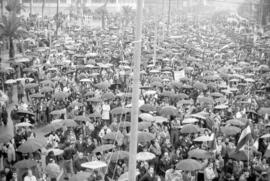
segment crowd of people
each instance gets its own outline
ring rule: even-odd
[[[139,111],[138,153],[136,157],[138,161],[136,173],[138,181],[253,181],[270,181],[269,116],[270,111],[269,94],[269,54],[270,38],[257,25],[235,15],[217,13],[210,16],[202,16],[200,19],[182,15],[172,21],[169,37],[158,38],[155,48],[155,21],[146,22],[143,29],[141,77]],[[41,39],[46,39],[47,35],[37,31],[35,39],[27,39],[27,49],[24,56],[18,56],[10,62],[10,68],[1,71],[5,78],[3,87],[8,99],[2,99],[1,119],[3,126],[7,125],[10,109],[10,118],[14,125],[14,133],[5,134],[0,136],[1,148],[1,180],[14,181],[58,180],[99,181],[127,181],[129,150],[131,119],[131,104],[133,52],[133,31],[122,31],[119,27],[121,19],[115,16],[113,23],[106,30],[92,29],[63,28],[61,35],[47,47],[37,47],[32,44]],[[155,53],[157,58],[152,58]]]

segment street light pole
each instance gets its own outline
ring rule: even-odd
[[[136,181],[136,166],[137,162],[136,158],[137,152],[137,144],[138,140],[137,136],[138,132],[138,125],[139,103],[138,105],[139,100],[139,96],[140,74],[141,53],[142,35],[142,20],[143,4],[143,0],[137,0],[137,6],[136,25],[135,40],[134,44],[135,44],[134,66],[133,84],[132,93],[132,101],[131,122],[132,124],[131,129],[130,139],[129,152],[129,165],[128,180],[131,181]]]
[[[169,0],[168,14],[168,18],[167,27],[167,34],[169,37],[169,29],[170,25],[171,11],[171,0]]]

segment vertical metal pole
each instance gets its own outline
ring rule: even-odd
[[[168,14],[168,18],[167,27],[167,34],[169,37],[169,29],[170,25],[171,11],[171,0],[169,0]]]
[[[157,43],[158,29],[158,21],[156,18],[155,23],[155,28],[154,43],[154,50],[153,59],[153,63],[155,66],[157,55]]]
[[[33,0],[30,0],[30,15],[34,14],[33,13]]]
[[[128,180],[131,181],[136,181],[136,167],[137,159],[136,161],[137,149],[137,144],[138,140],[137,136],[138,130],[138,124],[139,104],[138,106],[139,99],[139,95],[140,73],[141,54],[142,34],[142,20],[143,4],[143,0],[137,0],[137,9],[136,22],[135,43],[134,41],[135,46],[134,67],[133,83],[132,94],[132,103],[131,120],[132,122],[130,138],[129,153],[129,165]]]

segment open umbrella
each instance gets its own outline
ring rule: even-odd
[[[108,89],[110,87],[110,83],[108,82],[102,82],[95,85],[95,87],[99,89]]]
[[[31,89],[35,88],[39,86],[37,83],[29,83],[25,85],[25,89]]]
[[[33,94],[29,97],[34,98],[44,98],[45,96],[44,95],[39,93],[34,93],[36,94]]]
[[[61,100],[65,99],[70,95],[68,93],[64,92],[56,92],[52,97],[57,100]]]
[[[138,126],[138,130],[141,130],[142,131],[149,128],[152,124],[151,122],[145,121],[143,122],[139,122]]]
[[[245,125],[246,124],[241,121],[242,120],[236,119],[233,119],[229,120],[225,123],[229,125],[237,126],[241,127]]]
[[[123,137],[123,134],[119,132],[111,132],[109,133],[108,133],[102,137],[102,139],[107,140],[116,140]]]
[[[193,149],[192,151],[191,149],[188,153],[188,154],[190,158],[203,159],[207,159],[212,157],[212,154],[209,152],[205,150],[199,149]]]
[[[37,162],[34,160],[26,159],[28,160],[23,160],[19,161],[14,164],[14,167],[18,169],[29,168],[31,168],[37,165]]]
[[[126,151],[118,150],[120,151],[113,152],[109,157],[111,161],[115,162],[119,160],[128,159],[129,157],[129,153]]]
[[[239,150],[241,151],[237,151],[230,154],[229,157],[236,160],[240,161],[244,161],[251,160],[253,156],[253,151],[243,150]]]
[[[154,119],[155,122],[158,123],[168,122],[168,119],[164,117],[160,116],[155,116]]]
[[[166,106],[162,108],[159,113],[164,116],[172,116],[170,115],[175,116],[178,114],[178,111],[176,107],[172,106]]]
[[[155,155],[153,153],[147,152],[141,152],[137,153],[136,157],[138,161],[144,161],[151,160],[155,158]]]
[[[58,156],[63,154],[64,152],[65,151],[60,149],[54,148],[50,149],[48,149],[47,152],[47,154],[51,152],[53,152],[55,156]]]
[[[92,169],[93,170],[102,168],[107,166],[108,165],[104,162],[100,161],[93,161],[89,162],[81,164],[81,166],[88,169]]]
[[[115,96],[112,92],[108,92],[102,95],[102,99],[106,101],[108,100],[112,100],[116,97]]]
[[[205,142],[212,141],[211,137],[209,136],[203,135],[194,139],[195,142]]]
[[[93,112],[95,113],[89,114],[89,118],[101,118],[103,116],[99,113],[97,112]]]
[[[63,120],[59,123],[62,124],[64,125],[62,126],[71,127],[75,127],[79,125],[73,120],[71,119],[65,119],[67,120]]]
[[[116,115],[122,114],[126,114],[126,113],[130,112],[130,109],[121,107],[117,107],[111,110],[111,114]]]
[[[144,143],[149,142],[155,138],[155,135],[151,133],[145,132],[138,132],[138,142],[140,143]]]
[[[46,173],[49,177],[54,178],[58,177],[61,172],[60,167],[55,163],[49,163],[46,168]]]
[[[94,149],[93,152],[94,153],[107,151],[115,148],[115,145],[111,144],[105,144],[100,146],[99,146]]]
[[[152,122],[154,121],[154,117],[150,114],[146,113],[143,113],[139,115],[139,119],[140,117],[143,121],[147,121]]]
[[[232,136],[237,134],[242,130],[240,128],[233,126],[224,126],[226,127],[221,127],[221,132],[226,135],[228,136]]]
[[[5,81],[5,84],[13,84],[17,82],[17,81],[13,79],[9,79]]]
[[[84,181],[88,179],[90,177],[91,173],[89,172],[79,172],[77,173],[72,175],[69,180],[74,181]]]
[[[49,133],[53,131],[57,131],[56,130],[61,128],[64,126],[60,123],[55,123],[53,124],[49,124],[42,128],[41,129],[40,131],[44,133]]]
[[[188,124],[186,125],[185,125],[182,127],[180,132],[185,134],[196,133],[200,132],[201,131],[199,127],[196,125],[192,124]]]
[[[193,159],[183,159],[185,160],[181,160],[178,164],[177,162],[176,169],[186,171],[193,171],[200,170],[202,168],[202,164],[199,162]]]
[[[18,147],[17,151],[23,153],[32,153],[43,147],[43,145],[35,140],[32,140],[30,139],[28,140]]]
[[[30,123],[26,122],[21,122],[23,123],[19,123],[14,126],[16,127],[29,127],[34,126]]]
[[[17,114],[26,114],[34,116],[35,114],[35,113],[25,110],[19,110],[18,109]]]
[[[192,124],[198,122],[199,122],[199,120],[195,118],[185,118],[182,122],[182,124]]]
[[[148,112],[152,112],[156,111],[156,107],[150,104],[145,104],[141,106],[140,109],[141,111]]]
[[[84,116],[77,116],[73,119],[76,121],[86,122],[90,122],[91,121],[88,117]]]
[[[53,90],[53,88],[48,86],[44,87],[43,86],[40,90],[41,93],[46,93],[54,91]]]

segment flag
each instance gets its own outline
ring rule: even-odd
[[[257,151],[259,148],[259,139],[256,139],[253,145],[253,146]]]
[[[244,145],[250,140],[251,136],[251,128],[249,124],[246,128],[245,126],[245,129],[243,129],[239,138],[238,143],[236,149],[238,151],[242,148],[243,148]]]
[[[210,137],[209,145],[209,149],[214,151],[215,150],[217,149],[216,134],[214,133],[212,133]]]

